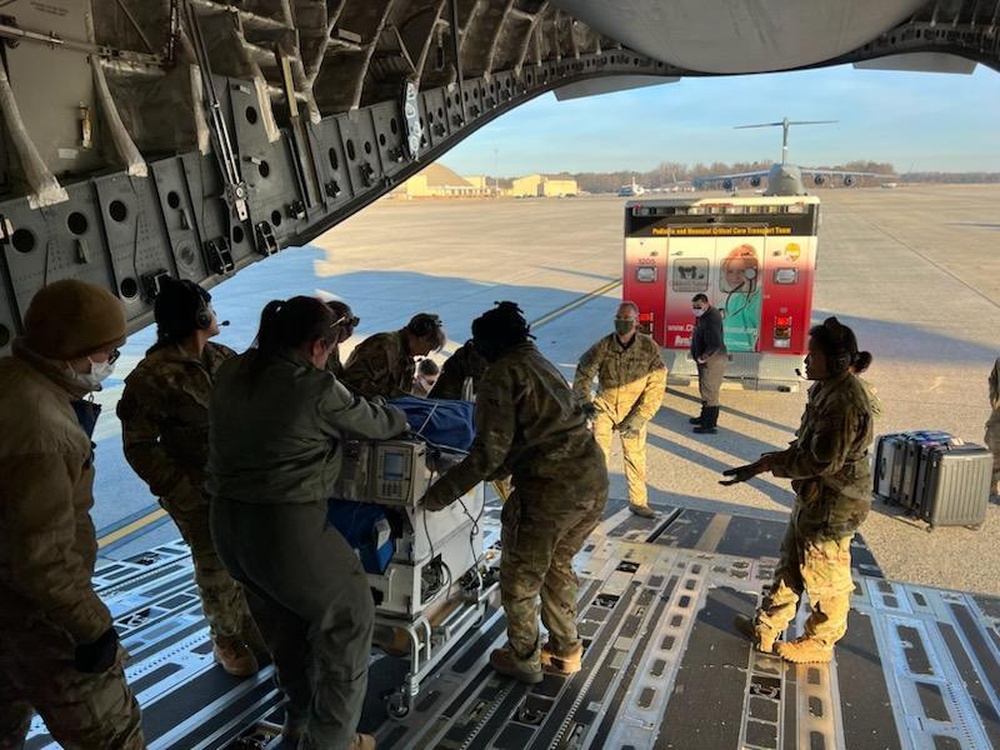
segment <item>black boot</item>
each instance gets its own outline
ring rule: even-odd
[[[705,407],[704,417],[700,425],[695,427],[693,432],[701,434],[715,434],[717,431],[716,426],[720,409],[718,406]]]
[[[705,416],[705,412],[707,407],[705,402],[702,402],[701,407],[701,412],[698,417],[693,417],[689,418],[689,423],[693,425],[701,425],[704,421]]]

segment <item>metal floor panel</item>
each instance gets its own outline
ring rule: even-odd
[[[855,544],[855,594],[849,630],[830,666],[787,666],[775,657],[754,653],[730,626],[734,613],[751,613],[773,574],[782,522],[675,508],[656,519],[640,519],[622,508],[605,518],[576,560],[581,581],[580,628],[586,644],[583,671],[567,678],[548,673],[540,685],[526,686],[496,675],[488,665],[489,651],[505,641],[503,611],[492,610],[481,626],[450,653],[435,675],[424,681],[409,716],[389,719],[379,697],[403,678],[405,661],[374,656],[362,729],[376,733],[381,750],[413,748],[534,750],[538,748],[620,749],[713,748],[981,748],[1000,747],[1000,602],[992,598],[886,581],[860,538]],[[279,748],[272,723],[281,719],[270,666],[248,681],[230,677],[214,664],[184,545],[178,541],[126,561],[110,561],[98,570],[94,582],[114,613],[131,660],[126,671],[142,705],[148,743],[153,750],[189,750],[237,747],[234,738],[255,736],[241,748]],[[37,718],[27,747],[32,750],[51,746]],[[497,519],[486,521],[486,546],[498,539]],[[802,611],[793,632],[801,631]]]

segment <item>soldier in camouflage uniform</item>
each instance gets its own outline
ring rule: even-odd
[[[208,340],[220,332],[209,294],[193,282],[166,279],[156,300],[154,313],[157,327],[158,340],[128,377],[117,410],[123,429],[124,453],[130,465],[160,499],[160,503],[171,516],[191,550],[195,579],[212,636],[214,657],[228,673],[245,678],[258,672],[258,661],[246,641],[260,644],[241,586],[230,577],[217,556],[210,536],[208,499],[203,486],[208,452],[208,407],[216,373],[223,362],[236,355],[231,349]]]
[[[63,280],[39,290],[24,315],[24,334],[13,342],[13,357],[0,358],[0,602],[0,749],[23,749],[33,710],[39,713],[53,739],[64,747],[91,750],[144,750],[140,711],[123,674],[124,658],[110,612],[91,586],[98,546],[90,511],[93,505],[94,447],[90,439],[100,408],[83,396],[101,388],[100,381],[110,375],[127,328],[122,303],[107,290],[75,280]]]
[[[340,379],[343,373],[344,366],[341,360],[339,347],[353,335],[355,329],[360,322],[360,318],[354,315],[349,305],[340,300],[331,300],[326,302],[333,315],[341,332],[326,365],[326,369]]]
[[[367,398],[378,396],[388,399],[410,395],[415,372],[415,357],[423,357],[434,351],[439,351],[446,343],[446,336],[439,317],[428,313],[421,313],[414,316],[404,328],[394,332],[377,333],[363,341],[354,349],[347,361],[340,379],[352,391]]]
[[[871,489],[868,452],[872,439],[873,418],[865,387],[849,368],[851,364],[871,360],[871,354],[859,352],[853,332],[831,317],[811,330],[805,376],[814,381],[795,441],[785,451],[763,454],[757,462],[723,472],[732,478],[723,485],[747,480],[763,472],[792,479],[796,500],[783,542],[774,580],[754,619],[738,615],[734,625],[764,652],[775,650],[775,642],[795,616],[802,591],[808,593],[810,610],[802,638],[777,644],[776,653],[794,663],[827,662],[832,658],[834,644],[846,633],[852,588],[850,542],[871,508]]]
[[[649,507],[646,483],[646,425],[661,406],[665,393],[667,372],[658,346],[649,336],[637,332],[638,308],[633,302],[624,302],[619,306],[615,319],[615,332],[601,339],[582,356],[578,364],[573,389],[592,414],[594,435],[606,458],[610,457],[613,431],[618,431],[622,443],[625,474],[628,487],[630,511],[644,517],[655,517],[655,512]],[[591,384],[596,375],[598,382],[597,395],[592,397]]]
[[[474,400],[479,381],[486,369],[487,363],[475,350],[470,339],[453,353],[444,363],[437,381],[429,394],[429,398]]]
[[[490,364],[483,376],[476,402],[476,437],[468,456],[431,486],[421,503],[429,510],[442,509],[480,482],[512,473],[514,491],[502,507],[501,599],[507,618],[508,645],[491,653],[490,663],[498,672],[528,683],[541,682],[543,665],[567,674],[581,669],[582,644],[576,625],[578,582],[572,568],[573,558],[598,523],[606,503],[608,483],[606,466],[600,449],[587,426],[587,418],[561,374],[531,343],[528,325],[515,304],[506,301],[475,320],[472,326],[474,346]],[[549,632],[549,642],[540,646],[537,599],[541,597],[541,618]]]
[[[991,415],[986,424],[986,430],[984,439],[993,454],[993,483],[991,493],[994,496],[1000,495],[1000,359],[997,359],[988,380]]]

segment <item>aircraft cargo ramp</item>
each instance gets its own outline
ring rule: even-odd
[[[631,516],[622,500],[614,500],[576,563],[581,581],[581,630],[587,644],[583,671],[568,678],[547,674],[542,684],[526,686],[494,674],[487,662],[490,650],[505,641],[503,612],[491,609],[479,630],[469,634],[423,685],[408,715],[389,719],[379,695],[398,685],[406,665],[394,657],[375,658],[362,728],[376,734],[380,750],[419,748],[528,750],[538,748],[617,748],[633,750],[677,748],[850,748],[1000,748],[1000,599],[887,581],[861,539],[853,547],[856,589],[849,630],[830,665],[786,666],[777,658],[754,653],[730,626],[735,612],[751,613],[772,572],[785,521],[777,514],[748,511],[746,515],[667,507],[655,521]],[[179,541],[98,569],[96,586],[113,611],[124,644],[130,653],[129,679],[143,707],[146,736],[151,749],[242,748],[260,750],[287,747],[274,737],[282,716],[270,666],[249,681],[232,678],[215,666],[185,547]],[[499,508],[490,506],[486,526],[486,546],[498,540]],[[51,745],[36,718],[27,749],[36,750]]]

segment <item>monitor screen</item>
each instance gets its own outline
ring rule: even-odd
[[[396,451],[385,451],[383,454],[383,463],[382,467],[383,473],[383,479],[386,481],[403,481],[405,474],[405,457],[402,452]]]

